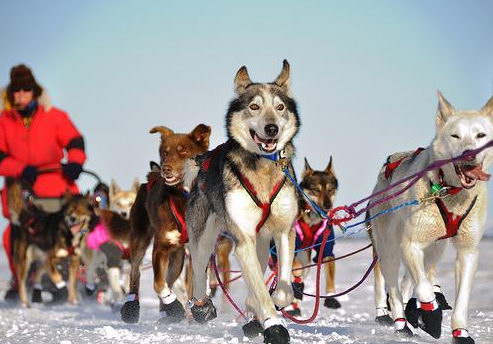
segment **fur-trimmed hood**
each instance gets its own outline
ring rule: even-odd
[[[47,112],[52,106],[51,100],[47,91],[43,88],[42,87],[42,92],[39,98],[38,99],[38,104],[44,107]],[[6,87],[0,89],[0,112],[4,110],[10,110],[12,107],[7,97]]]

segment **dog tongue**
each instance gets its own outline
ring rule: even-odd
[[[70,228],[71,232],[74,234],[78,233],[81,230],[82,226],[81,224],[77,224],[79,225],[75,225]]]
[[[474,167],[466,171],[464,171],[464,174],[471,178],[476,179],[483,181],[487,181],[490,179],[491,175],[487,173],[486,173],[482,170],[480,165],[476,166],[474,166]]]

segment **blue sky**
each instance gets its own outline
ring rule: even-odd
[[[176,1],[4,1],[0,2],[3,29],[0,33],[0,85],[7,84],[10,67],[21,62],[32,66],[38,80],[49,92],[55,105],[67,111],[86,138],[88,157],[87,168],[97,171],[107,181],[114,177],[123,187],[129,187],[134,177],[144,178],[150,159],[157,159],[159,136],[147,134],[154,125],[165,125],[179,132],[189,131],[198,123],[205,123],[213,127],[211,147],[225,141],[224,117],[227,104],[233,96],[233,78],[239,66],[246,65],[254,81],[272,81],[279,72],[284,57],[291,63],[293,93],[299,104],[302,128],[295,142],[299,151],[295,166],[301,174],[303,157],[307,156],[313,168],[323,169],[332,154],[341,187],[335,204],[345,204],[366,196],[373,187],[378,169],[389,153],[428,145],[434,134],[434,117],[437,103],[436,90],[440,89],[456,108],[481,108],[493,92],[493,1]],[[81,181],[84,187],[92,186],[93,181],[88,178]]]

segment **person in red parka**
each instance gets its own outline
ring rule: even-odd
[[[60,197],[67,192],[75,194],[79,192],[78,188],[74,181],[78,178],[82,170],[82,166],[86,159],[83,137],[71,121],[67,113],[50,105],[46,91],[37,83],[30,69],[22,64],[12,68],[10,72],[10,83],[0,95],[0,169],[0,175],[6,177],[21,178],[32,184],[34,196],[44,198]],[[15,298],[17,289],[15,270],[12,263],[11,238],[12,227],[10,223],[3,235],[3,241],[13,278],[10,290],[5,294],[6,299]],[[9,219],[6,196],[5,185],[2,191],[2,204],[4,216]],[[39,173],[48,169],[55,169],[52,173]],[[62,164],[64,158],[66,162]]]

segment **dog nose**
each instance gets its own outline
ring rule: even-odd
[[[128,217],[127,216],[127,212],[121,212],[121,216],[124,218]]]
[[[267,135],[272,137],[277,135],[279,131],[279,129],[277,125],[273,124],[269,124],[265,126],[264,130]]]
[[[164,165],[162,168],[162,171],[166,174],[171,174],[172,172],[172,167],[168,165]]]
[[[72,215],[69,217],[70,224],[71,223],[75,223],[76,219],[76,217]]]

